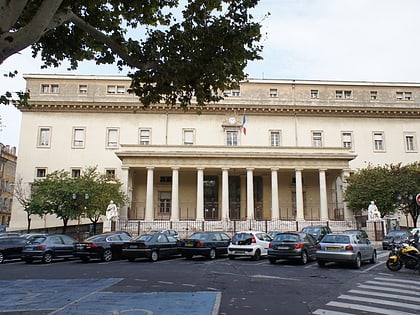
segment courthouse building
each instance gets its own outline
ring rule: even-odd
[[[129,94],[130,78],[116,76],[47,75],[29,74],[24,76],[31,95],[30,102],[32,107],[23,109],[17,173],[27,184],[56,170],[65,170],[78,177],[86,166],[98,166],[98,171],[113,174],[123,182],[123,189],[130,199],[127,205],[120,205],[120,219],[153,222],[159,220],[178,221],[246,221],[250,220],[335,221],[355,220],[352,211],[346,208],[343,198],[346,176],[360,168],[395,163],[407,164],[419,160],[418,139],[420,132],[420,83],[251,79],[241,84],[239,89],[224,91],[224,100],[199,108],[193,104],[187,111],[177,106],[169,107],[165,104],[155,104],[144,110],[135,95]],[[11,228],[23,230],[26,226],[26,214],[17,202],[13,202]],[[54,216],[32,219],[32,228],[62,225]]]

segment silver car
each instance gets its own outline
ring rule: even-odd
[[[377,259],[377,253],[375,248],[368,239],[363,238],[355,234],[327,234],[316,247],[317,247],[316,256],[319,267],[324,267],[327,262],[350,263],[355,268],[360,268],[363,261],[368,261],[371,263],[376,263]]]

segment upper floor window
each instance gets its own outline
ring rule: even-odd
[[[396,92],[396,99],[399,100],[408,101],[412,99],[412,93],[410,92]]]
[[[312,146],[315,147],[322,147],[322,132],[320,131],[312,131]]]
[[[121,85],[108,85],[107,88],[107,93],[110,94],[125,94],[125,86]]]
[[[276,89],[270,89],[269,92],[269,96],[272,97],[278,97],[278,90]]]
[[[274,147],[276,147],[280,146],[281,142],[281,135],[280,131],[276,130],[272,130],[274,131],[270,131],[270,145]]]
[[[342,146],[345,148],[352,148],[353,144],[352,137],[352,132],[342,132]]]
[[[139,144],[144,145],[149,145],[151,141],[151,130],[149,129],[139,129]]]
[[[352,97],[352,91],[346,90],[336,90],[336,99],[351,99]]]
[[[51,133],[51,127],[40,127],[38,133],[38,137],[37,146],[40,147],[50,147]]]
[[[239,89],[231,89],[233,90],[228,90],[224,91],[224,96],[227,97],[231,96],[235,97],[239,97],[241,94]]]
[[[406,133],[404,134],[405,142],[405,148],[406,152],[415,152],[417,151],[416,138],[414,133]]]
[[[39,178],[45,178],[47,174],[47,169],[45,168],[36,168],[36,177]]]
[[[87,94],[87,92],[88,86],[86,85],[79,85],[79,94]]]
[[[71,174],[72,178],[77,178],[81,176],[81,169],[79,168],[72,168],[71,170]]]
[[[226,145],[229,146],[238,146],[238,131],[233,131],[229,130],[227,131],[226,132],[226,141],[227,139]]]
[[[384,133],[382,132],[374,132],[373,135],[373,139],[374,151],[383,151],[385,150]]]
[[[115,169],[106,169],[105,172],[106,176],[110,177],[111,178],[115,178],[116,174],[116,173]]]
[[[311,90],[311,99],[315,99],[319,98],[319,94],[318,90]]]
[[[118,147],[119,139],[119,129],[117,128],[107,128],[107,137],[106,144],[108,148],[113,148]]]
[[[72,147],[75,148],[84,148],[85,146],[85,132],[86,132],[85,128],[81,127],[75,127],[74,129],[73,127],[73,132]]]
[[[46,94],[58,94],[59,92],[59,85],[57,84],[41,84],[41,93]]]
[[[160,176],[159,181],[161,183],[172,183],[172,176]]]
[[[378,92],[376,91],[370,91],[370,99],[373,100],[377,100],[378,96]]]
[[[194,145],[194,130],[192,129],[184,129],[183,132],[183,144],[186,145],[190,145],[188,146]]]

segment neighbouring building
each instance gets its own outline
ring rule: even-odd
[[[8,227],[11,218],[11,214],[13,201],[15,180],[16,164],[17,160],[16,151],[16,147],[11,147],[11,146],[0,143],[0,230],[4,230]]]
[[[224,92],[224,101],[199,108],[193,104],[187,112],[177,106],[169,107],[165,104],[156,104],[147,109],[143,108],[135,95],[129,94],[130,78],[114,76],[45,75],[29,74],[24,76],[31,94],[31,107],[22,109],[22,122],[17,172],[27,184],[56,170],[65,169],[77,177],[86,166],[98,166],[99,171],[113,174],[123,182],[123,188],[130,200],[127,205],[120,205],[120,220],[152,222],[159,220],[178,222],[187,221],[242,222],[253,220],[280,221],[353,221],[354,217],[343,201],[344,180],[351,172],[369,165],[380,165],[399,162],[406,164],[419,160],[418,139],[420,132],[420,83],[251,79],[241,84],[239,89]],[[13,208],[11,226],[16,229],[26,228],[26,214],[15,201]],[[42,219],[33,218],[32,227],[39,228],[62,224],[56,218],[47,216]]]

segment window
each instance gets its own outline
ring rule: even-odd
[[[315,147],[322,147],[322,132],[320,131],[312,131],[312,146]]]
[[[110,94],[125,94],[125,86],[121,85],[108,85],[107,88],[107,93]]]
[[[341,90],[336,90],[336,99],[351,99],[352,97],[352,91],[344,90],[345,91]]]
[[[270,131],[270,145],[274,147],[279,147],[281,142],[280,136],[280,131],[274,130],[276,131]]]
[[[73,136],[72,147],[75,148],[84,148],[85,144],[85,128],[81,128],[77,127],[75,128],[73,128]]]
[[[183,132],[183,144],[186,145],[190,146],[194,145],[194,130],[190,129],[184,129]]]
[[[172,183],[172,176],[160,176],[160,183]]]
[[[36,168],[36,177],[38,178],[42,178],[46,177],[47,171],[47,169],[45,168]]]
[[[412,93],[410,92],[396,92],[396,99],[399,100],[404,101],[408,101],[412,99]]]
[[[342,132],[342,146],[345,148],[352,148],[352,132]]]
[[[228,96],[239,97],[240,95],[240,91],[239,89],[236,89],[232,90],[228,90],[224,91],[224,97],[230,97]]]
[[[413,133],[406,133],[404,134],[405,142],[405,148],[406,152],[415,152],[417,151],[417,147],[416,143],[415,134]]]
[[[78,169],[71,169],[71,174],[72,178],[77,178],[81,176],[81,169],[77,168]]]
[[[39,128],[38,137],[38,147],[50,147],[51,128],[49,127],[41,127]]]
[[[106,169],[105,172],[106,176],[111,178],[115,178],[116,174],[116,173],[115,169]]]
[[[370,94],[370,99],[373,100],[377,100],[378,94],[378,92],[376,91],[371,91]]]
[[[383,132],[375,132],[373,133],[374,151],[383,151],[385,150],[384,141],[384,136]]]
[[[58,94],[59,92],[59,85],[57,84],[41,84],[41,93],[46,94]]]
[[[226,132],[227,140],[227,146],[238,146],[238,131],[228,131]]]
[[[318,90],[311,90],[311,99],[315,99],[319,98],[319,94]]]
[[[107,141],[106,146],[109,148],[114,148],[118,147],[119,139],[119,129],[117,128],[107,128]]]
[[[86,85],[79,85],[79,94],[87,94],[87,90],[88,86]]]
[[[171,192],[159,192],[159,212],[162,214],[169,214],[171,210]]]
[[[278,93],[277,89],[270,89],[269,92],[269,96],[272,97],[278,97]]]
[[[151,134],[151,130],[149,129],[139,129],[139,144],[144,145],[149,145],[150,143]]]

